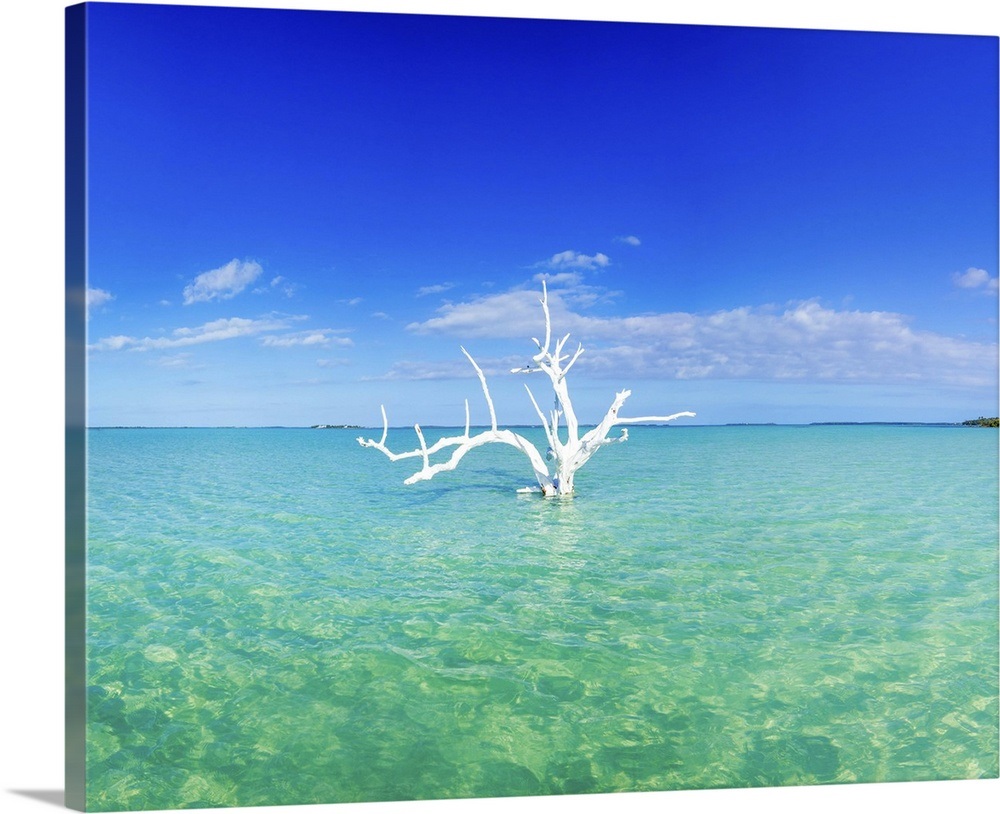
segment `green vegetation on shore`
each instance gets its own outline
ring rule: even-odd
[[[965,421],[961,423],[964,426],[991,427],[1000,427],[1000,418],[996,417],[986,417],[980,416],[979,418]]]

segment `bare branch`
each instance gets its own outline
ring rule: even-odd
[[[625,390],[617,393],[614,401],[601,422],[581,439],[581,455],[585,456],[580,463],[581,466],[599,447],[616,422],[618,411],[624,402],[631,394],[631,390]]]
[[[559,338],[552,351],[551,316],[548,303],[547,285],[543,279],[541,303],[545,319],[545,343],[532,339],[539,352],[532,359],[538,365],[511,369],[511,373],[545,373],[551,382],[555,405],[546,417],[530,389],[525,387],[550,445],[550,457],[554,459],[555,472],[551,475],[543,457],[531,442],[510,430],[499,430],[494,405],[484,373],[469,352],[462,346],[462,352],[472,365],[479,379],[491,418],[491,429],[470,436],[469,402],[465,399],[465,428],[462,436],[441,437],[429,448],[420,425],[414,425],[420,448],[396,454],[387,447],[388,418],[382,405],[383,431],[380,441],[358,437],[359,445],[378,449],[393,461],[418,457],[422,459],[422,468],[405,480],[406,485],[431,479],[438,473],[455,469],[466,454],[477,447],[490,443],[503,443],[517,448],[527,456],[534,472],[539,490],[546,496],[573,494],[574,473],[602,447],[628,441],[628,430],[623,427],[618,437],[609,437],[610,430],[619,425],[669,422],[681,417],[694,417],[695,413],[685,411],[666,416],[621,417],[618,412],[632,391],[626,390],[616,393],[614,401],[599,424],[580,438],[578,421],[569,394],[565,376],[585,351],[581,343],[571,358],[562,354],[571,334]],[[450,447],[451,453],[447,460],[432,464],[431,456]],[[560,416],[565,418],[567,439],[564,444],[559,437]],[[568,358],[568,363],[562,368],[563,361]]]
[[[555,448],[558,443],[558,439],[553,436],[553,431],[540,408],[530,389],[525,383],[525,388],[534,407],[536,412],[540,419],[550,447]]]
[[[469,438],[457,438],[445,439],[457,446],[448,460],[436,464],[430,465],[426,458],[422,469],[405,480],[404,484],[409,485],[420,481],[429,480],[441,472],[454,470],[463,457],[471,450],[489,443],[503,443],[515,447],[527,455],[532,466],[539,486],[545,494],[554,494],[554,488],[543,458],[531,442],[510,430],[488,430]]]
[[[546,329],[544,346],[540,345],[536,339],[534,340],[540,351],[534,358],[535,361],[540,361],[547,356],[551,338],[551,327],[550,314],[547,299],[547,287],[544,278],[542,281],[543,292],[543,296],[540,301],[544,312]]]
[[[562,339],[557,341],[555,351],[553,355],[553,360],[556,367],[560,363],[562,351],[567,341],[569,340],[570,335],[568,332]]]
[[[424,436],[419,425],[414,425],[414,428],[419,440],[424,463],[424,468],[427,468],[429,464],[429,456],[427,447]]]
[[[581,343],[577,350],[572,358],[565,368],[563,368],[562,373],[562,377],[565,377],[569,371],[582,354],[585,351]]]
[[[394,453],[382,442],[377,442],[372,439],[365,439],[359,436],[357,440],[361,446],[374,448],[383,452],[390,460],[394,461],[423,456],[422,450],[418,449],[400,453]],[[427,449],[428,455],[432,455],[444,448],[460,443],[464,439],[460,437],[457,440],[444,438],[440,439],[433,445]]]
[[[491,418],[491,427],[493,431],[497,431],[497,421],[494,406],[489,391],[485,377],[481,369],[465,348],[461,346],[461,350],[468,359],[474,368],[481,383],[485,398],[487,402]]]
[[[382,410],[383,418],[383,434],[381,440],[377,442],[372,439],[366,439],[362,436],[358,436],[356,440],[363,447],[368,447],[378,449],[392,461],[396,461],[404,459],[423,456],[422,450],[418,449],[400,453],[394,453],[385,444],[388,427],[384,406]],[[433,455],[440,450],[460,443],[463,439],[462,437],[452,438],[443,437],[427,449],[428,455]],[[466,414],[466,438],[468,435],[468,408]]]
[[[553,389],[560,406],[562,413],[565,417],[568,435],[571,443],[577,443],[579,440],[579,423],[571,400],[569,394],[567,385],[562,375],[553,374],[551,378]]]

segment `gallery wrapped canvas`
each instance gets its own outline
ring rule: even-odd
[[[67,8],[67,803],[75,809],[113,811],[997,778],[998,774],[997,37],[93,2]]]

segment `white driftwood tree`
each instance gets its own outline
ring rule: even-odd
[[[508,429],[498,429],[495,409],[483,371],[465,348],[460,348],[472,365],[480,381],[490,414],[491,428],[470,435],[468,399],[465,403],[465,434],[441,438],[428,448],[420,425],[414,425],[420,448],[396,454],[386,446],[388,422],[384,405],[382,406],[383,432],[380,441],[358,437],[359,444],[380,450],[392,461],[410,458],[422,458],[422,468],[403,482],[409,484],[431,479],[438,473],[455,469],[463,457],[472,449],[490,443],[501,443],[516,447],[529,458],[538,486],[518,491],[540,491],[545,497],[573,495],[575,473],[603,446],[628,440],[628,430],[623,428],[619,436],[609,439],[608,434],[618,425],[668,422],[680,417],[694,417],[694,412],[681,412],[667,416],[621,417],[618,412],[632,391],[626,390],[617,393],[611,406],[599,424],[581,436],[579,423],[569,395],[566,376],[585,349],[580,345],[572,356],[562,354],[570,334],[552,344],[551,323],[546,284],[543,280],[542,306],[545,319],[545,343],[531,337],[539,352],[532,357],[536,365],[512,369],[511,373],[544,373],[549,379],[555,396],[553,409],[545,416],[529,387],[525,386],[532,403],[542,423],[549,447],[544,456],[528,439]],[[431,456],[445,449],[452,449],[450,457],[432,465]],[[561,435],[560,418],[565,422],[565,432]]]

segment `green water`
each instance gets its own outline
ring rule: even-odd
[[[602,450],[577,476],[577,498],[550,501],[513,494],[532,479],[526,460],[511,448],[482,448],[430,483],[402,486],[415,467],[358,447],[350,432],[297,430],[91,430],[89,435],[87,801],[93,810],[194,807],[985,777],[998,775],[998,528],[997,433],[991,430],[883,427],[633,429],[631,441]]]

